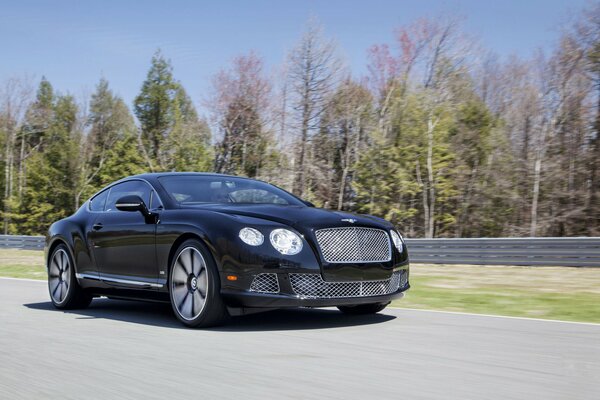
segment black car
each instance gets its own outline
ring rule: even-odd
[[[377,217],[320,209],[275,186],[257,180],[214,174],[188,173],[154,173],[129,177],[109,185],[91,198],[74,215],[54,223],[50,228],[45,242],[50,297],[56,307],[62,309],[87,307],[95,296],[171,302],[176,317],[187,326],[206,327],[222,323],[230,316],[260,310],[291,307],[322,307],[337,306],[343,313],[365,314],[380,312],[394,299],[401,298],[409,286],[408,256],[402,237],[390,223]]]

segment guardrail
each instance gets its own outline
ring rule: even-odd
[[[411,263],[454,264],[499,265],[554,266],[600,267],[600,237],[583,237],[581,238],[476,238],[454,239],[406,239],[406,244],[409,250]],[[0,248],[14,248],[32,250],[42,250],[44,246],[44,236],[22,236],[0,235]]]
[[[43,250],[45,241],[45,238],[42,236],[28,236],[6,235],[0,235],[0,248],[11,248],[29,250]]]
[[[476,238],[454,239],[407,239],[406,243],[409,250],[409,255],[411,262],[418,263],[450,264],[503,265],[551,266],[600,267],[600,237],[582,237],[578,238]]]

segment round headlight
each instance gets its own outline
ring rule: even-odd
[[[251,246],[261,246],[264,242],[264,238],[263,234],[259,231],[253,228],[246,227],[240,230],[239,235],[240,239],[245,243]]]
[[[297,254],[302,250],[303,246],[302,238],[298,235],[290,230],[284,229],[276,229],[271,232],[270,239],[272,246],[282,254],[287,255],[293,255]]]
[[[400,236],[396,231],[392,230],[391,232],[390,230],[391,237],[395,247],[397,248],[398,252],[402,253],[403,249],[403,244]]]

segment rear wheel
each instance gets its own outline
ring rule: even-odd
[[[74,263],[65,244],[59,244],[53,251],[49,259],[48,268],[48,285],[50,297],[53,304],[56,308],[63,309],[87,308],[92,300],[92,296],[84,291],[78,283],[75,274],[75,270]]]
[[[170,271],[169,288],[172,307],[177,318],[184,324],[191,327],[206,327],[220,325],[228,319],[229,315],[220,295],[220,285],[218,272],[212,257],[204,245],[196,240],[187,240],[177,250]]]
[[[351,306],[338,306],[339,310],[346,314],[353,315],[359,315],[374,314],[379,312],[385,309],[389,303],[389,302],[385,303],[376,303],[366,304]]]

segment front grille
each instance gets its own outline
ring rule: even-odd
[[[406,286],[407,282],[407,273],[404,271],[397,271],[392,274],[391,278],[386,280],[370,281],[332,282],[327,282],[323,280],[320,274],[310,274],[294,273],[290,274],[290,280],[294,293],[302,298],[335,298],[364,297],[391,294]]]
[[[253,280],[250,287],[250,291],[262,293],[279,293],[280,289],[277,274],[273,273],[261,273],[256,276]]]
[[[342,228],[330,228],[318,230],[315,233],[322,254],[325,261],[329,263],[356,263],[387,262],[391,260],[391,245],[388,233],[382,230],[378,229],[358,227],[344,227]]]

